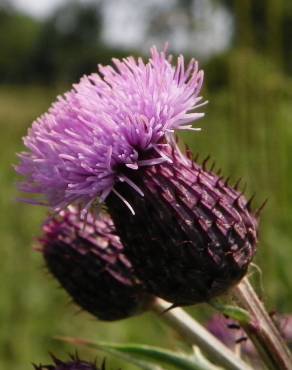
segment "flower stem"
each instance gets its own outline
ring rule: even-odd
[[[258,297],[247,277],[246,277],[234,288],[233,293],[235,297],[239,302],[249,313],[251,317],[251,321],[241,323],[243,328],[247,333],[262,356],[265,363],[270,370],[292,370],[292,359],[291,354],[285,342],[276,326],[266,310],[263,304]]]
[[[161,299],[157,298],[152,306],[152,310],[159,314],[160,317],[168,324],[174,328],[177,332],[181,334],[184,339],[191,344],[196,345],[206,353],[214,362],[228,370],[253,370],[234,353],[228,348],[181,308],[176,308],[168,310],[171,304]]]

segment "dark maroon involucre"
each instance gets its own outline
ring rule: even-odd
[[[52,274],[80,307],[102,320],[119,320],[142,312],[146,310],[152,298],[146,293],[142,284],[134,275],[131,264],[124,254],[122,244],[115,233],[115,229],[109,216],[101,213],[96,221],[90,213],[86,220],[81,220],[79,211],[72,208],[67,211],[63,211],[59,216],[48,219],[44,226],[44,234],[41,240],[43,246],[42,250],[47,267]]]
[[[215,174],[203,168],[190,159],[186,158],[176,149],[170,150],[166,149],[164,154],[171,159],[172,163],[165,162],[155,166],[148,166],[137,171],[128,169],[127,177],[136,184],[143,196],[122,182],[115,188],[131,205],[136,215],[131,214],[128,208],[118,200],[115,194],[110,195],[106,203],[125,249],[125,253],[132,263],[136,274],[146,285],[150,292],[178,305],[184,305],[207,301],[216,296],[225,292],[243,277],[255,253],[257,238],[257,219],[250,211],[245,197],[238,191],[229,186]]]

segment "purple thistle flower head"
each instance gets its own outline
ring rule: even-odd
[[[20,163],[16,170],[26,178],[20,188],[24,192],[40,194],[41,198],[38,202],[47,204],[56,209],[60,209],[76,201],[88,207],[96,200],[102,202],[115,188],[117,182],[125,182],[139,191],[125,174],[126,169],[136,170],[142,167],[171,160],[161,151],[165,146],[173,143],[174,129],[191,129],[191,123],[204,115],[193,111],[201,105],[200,92],[203,80],[203,72],[199,70],[197,62],[192,59],[186,67],[183,56],[178,57],[176,65],[172,65],[172,58],[164,51],[160,52],[153,46],[150,60],[146,64],[141,58],[135,59],[131,57],[121,60],[113,59],[113,66],[99,66],[99,72],[86,76],[67,93],[51,106],[48,112],[35,121],[23,141],[28,151],[20,154]]]
[[[53,364],[47,365],[34,365],[34,369],[37,370],[105,370],[105,362],[102,363],[101,367],[96,367],[98,366],[94,363],[87,362],[79,359],[80,358],[76,355],[74,356],[70,356],[70,358],[68,361],[64,362],[54,356],[52,356]]]
[[[123,252],[131,262],[137,276],[151,294],[164,298],[177,305],[207,301],[229,289],[243,277],[255,253],[258,221],[249,208],[249,204],[239,191],[231,187],[215,174],[182,155],[175,144],[174,131],[178,129],[189,129],[193,121],[204,115],[193,111],[201,105],[199,95],[204,76],[193,59],[185,68],[183,57],[178,58],[176,66],[172,65],[170,57],[153,47],[148,63],[130,57],[121,61],[113,60],[115,66],[99,67],[99,73],[86,76],[54,104],[47,113],[34,123],[24,141],[28,151],[20,155],[21,161],[17,169],[26,179],[22,186],[23,191],[42,195],[46,203],[58,210],[72,203],[80,203],[85,212],[96,202],[105,202],[124,247]],[[76,264],[81,261],[80,236],[76,240],[70,239],[67,247],[69,259],[77,252]],[[58,248],[45,248],[45,257],[55,250],[59,257],[63,255]],[[57,278],[67,281],[62,262],[60,266],[61,273]],[[91,254],[97,243],[83,236],[91,243],[89,250]],[[88,283],[81,277],[82,290]],[[56,266],[54,257],[50,266]]]
[[[82,219],[79,211],[70,207],[69,211],[62,211],[59,216],[48,219],[43,228],[44,234],[41,240],[43,254],[47,268],[69,294],[75,303],[85,310],[101,320],[110,321],[123,319],[144,312],[149,307],[153,298],[145,292],[144,286],[138,280],[133,273],[131,264],[123,253],[123,246],[115,233],[115,229],[109,215],[100,213],[97,220],[91,214],[87,214],[87,220]]]

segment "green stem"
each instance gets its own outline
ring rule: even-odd
[[[235,297],[239,302],[250,314],[251,320],[246,322],[241,323],[243,328],[247,333],[262,356],[265,363],[270,370],[292,370],[292,359],[291,354],[286,344],[279,331],[260,300],[247,278],[245,278],[234,288],[233,292]]]
[[[239,357],[216,338],[206,329],[196,321],[181,308],[176,308],[168,310],[171,304],[158,298],[157,298],[152,308],[166,323],[173,327],[176,331],[182,335],[182,337],[190,343],[196,345],[210,357],[214,362],[228,370],[252,370],[247,364],[242,361]]]

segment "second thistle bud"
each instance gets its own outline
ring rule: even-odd
[[[257,219],[249,210],[247,202],[240,192],[232,188],[215,174],[206,170],[191,160],[184,157],[176,150],[165,150],[165,154],[171,161],[143,168],[136,171],[130,169],[126,175],[139,189],[139,193],[125,183],[117,185],[116,189],[135,211],[134,215],[118,200],[115,194],[111,194],[107,201],[108,207],[125,248],[125,253],[131,261],[138,276],[147,285],[147,289],[152,293],[178,305],[191,304],[206,301],[226,291],[243,277],[254,255],[257,238]]]
[[[105,362],[102,363],[101,367],[97,367],[96,363],[92,363],[85,361],[81,360],[77,355],[73,356],[70,356],[69,360],[65,361],[63,361],[59,359],[54,356],[52,356],[53,364],[47,365],[34,365],[34,369],[37,370],[106,370],[105,366]]]
[[[90,213],[86,221],[81,219],[80,213],[72,208],[68,211],[63,211],[59,216],[48,219],[43,228],[44,234],[41,240],[43,246],[42,250],[47,267],[52,274],[80,307],[100,319],[109,321],[123,319],[146,310],[152,299],[145,291],[143,286],[133,274],[132,267],[129,261],[123,253],[123,247],[115,232],[113,224],[109,216],[101,213],[96,221]]]

